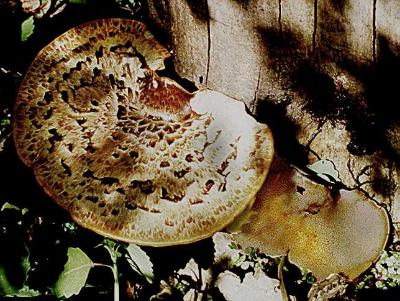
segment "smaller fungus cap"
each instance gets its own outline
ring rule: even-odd
[[[172,80],[158,76],[155,71],[164,69],[164,59],[170,55],[138,21],[118,19],[104,19],[75,27],[54,40],[40,52],[28,70],[19,90],[15,106],[13,135],[17,151],[24,163],[33,168],[36,178],[45,191],[80,224],[106,236],[137,244],[160,246],[192,242],[209,236],[229,224],[252,200],[264,181],[273,156],[273,144],[271,132],[267,126],[257,122],[245,112],[244,104],[216,92],[205,90],[191,94]]]
[[[387,212],[357,191],[340,191],[339,195],[333,196],[329,188],[311,181],[296,170],[281,161],[276,161],[265,183],[258,194],[248,221],[241,228],[241,232],[235,234],[235,239],[241,244],[256,247],[268,255],[282,255],[289,251],[289,259],[293,262],[312,271],[318,279],[323,279],[333,273],[343,273],[353,279],[362,273],[374,262],[378,259],[387,242],[389,231],[389,222]]]

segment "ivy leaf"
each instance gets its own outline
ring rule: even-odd
[[[30,16],[29,18],[24,21],[21,25],[21,41],[25,41],[33,34],[34,28],[34,20],[33,16]]]
[[[136,272],[144,277],[147,281],[147,282],[151,284],[153,280],[154,276],[153,269],[153,265],[149,257],[139,246],[132,244],[130,244],[126,249],[128,253],[126,257],[132,269]]]
[[[90,258],[79,248],[73,248],[69,247],[67,253],[68,259],[61,274],[60,274],[59,278],[55,284],[55,292],[58,297],[64,297],[68,298],[75,294],[78,294],[82,288],[85,284],[90,270],[94,265]]]

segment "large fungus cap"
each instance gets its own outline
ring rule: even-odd
[[[15,107],[14,122],[14,138],[17,150],[22,160],[33,169],[39,183],[56,202],[68,211],[78,223],[106,236],[125,241],[146,245],[161,246],[192,242],[209,236],[225,226],[251,202],[264,181],[272,158],[273,146],[270,130],[247,115],[243,104],[219,93],[206,90],[191,94],[171,80],[157,76],[155,71],[164,68],[164,59],[169,56],[168,51],[158,44],[141,23],[132,20],[106,19],[85,24],[72,29],[57,38],[40,52],[28,70],[20,88]]]
[[[389,231],[389,222],[387,212],[357,191],[342,191],[335,195],[330,189],[308,179],[294,168],[281,161],[275,161],[265,183],[258,194],[251,213],[247,213],[248,219],[246,223],[242,222],[241,231],[235,235],[235,239],[243,245],[256,247],[269,255],[282,255],[288,253],[289,259],[295,263],[312,271],[318,279],[323,279],[333,273],[344,273],[352,280],[366,270],[379,257],[387,242]]]

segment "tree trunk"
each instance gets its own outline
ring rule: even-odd
[[[397,81],[390,74],[397,74],[400,67],[400,2],[384,0],[356,0],[342,1],[320,0],[168,0],[150,0],[148,6],[151,21],[163,32],[167,33],[169,46],[173,54],[174,66],[179,75],[194,83],[198,88],[205,87],[219,91],[244,102],[258,119],[269,124],[274,132],[278,154],[301,166],[319,159],[328,159],[333,162],[343,183],[349,187],[359,186],[378,202],[387,205],[399,236],[400,232],[400,189],[395,190],[399,182],[400,134],[400,120],[396,110]]]

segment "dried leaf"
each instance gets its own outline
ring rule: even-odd
[[[234,243],[233,240],[232,235],[226,233],[218,232],[212,237],[214,244],[214,262],[218,264],[223,263],[230,263],[234,262],[238,260],[241,254],[239,250],[231,247]]]
[[[173,293],[172,288],[166,281],[162,280],[160,282],[160,291],[156,294],[150,297],[150,301],[159,300],[167,300],[171,297]]]
[[[205,270],[200,268],[194,259],[190,259],[184,268],[180,270],[176,273],[181,276],[187,276],[191,278],[195,283],[199,284],[199,287],[194,288],[190,288],[186,293],[183,298],[184,301],[198,301],[203,300],[204,292],[212,280],[212,276],[211,269]],[[199,290],[196,292],[195,290]]]
[[[28,14],[34,14],[39,8],[40,10],[41,2],[40,0],[21,0],[21,6],[24,12]]]
[[[257,269],[254,274],[250,272],[251,273],[246,273],[242,283],[239,276],[229,271],[224,272],[219,275],[216,281],[216,285],[227,301],[257,300],[282,301],[282,296],[278,288],[279,284],[278,280],[267,277],[261,269]]]
[[[54,15],[59,13],[63,9],[65,8],[66,4],[66,0],[20,0],[23,11],[28,14],[33,15],[35,19],[40,19],[44,17],[49,17],[48,14],[50,14],[50,18]]]
[[[338,274],[330,274],[327,278],[323,280],[313,284],[308,294],[308,301],[316,301],[335,300],[343,296],[346,292],[346,290],[350,282],[348,278]]]

